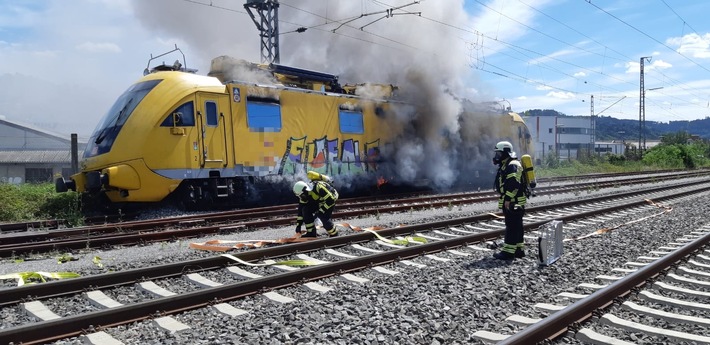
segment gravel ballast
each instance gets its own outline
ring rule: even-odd
[[[435,254],[451,261],[443,262],[422,257],[414,261],[428,266],[417,268],[397,263],[386,266],[400,274],[388,275],[368,269],[355,274],[370,281],[359,285],[336,278],[325,279],[317,282],[334,289],[329,293],[317,293],[300,286],[278,289],[278,293],[296,299],[292,303],[282,304],[271,301],[262,296],[253,296],[229,303],[234,307],[247,310],[248,314],[236,317],[225,316],[210,307],[172,315],[175,319],[189,326],[187,330],[170,333],[159,328],[150,320],[104,330],[125,344],[463,344],[481,343],[471,336],[477,329],[512,335],[521,329],[504,320],[513,313],[534,318],[546,316],[533,308],[533,304],[560,301],[555,295],[565,291],[583,293],[575,287],[581,283],[603,283],[594,279],[598,274],[614,275],[610,270],[675,240],[708,223],[706,214],[710,213],[710,205],[704,202],[707,192],[669,204],[673,210],[634,224],[626,224],[634,219],[659,214],[663,209],[650,208],[593,225],[584,225],[568,232],[566,237],[586,234],[602,228],[620,227],[607,234],[565,243],[563,258],[548,267],[540,267],[534,257],[537,252],[529,242],[526,258],[506,263],[490,258],[493,252],[459,248],[467,257],[444,253]],[[0,273],[27,271],[71,271],[86,275],[143,267],[150,265],[210,256],[218,254],[190,249],[187,244],[212,239],[237,240],[278,238],[292,236],[293,226],[275,229],[247,232],[103,251],[88,251],[72,254],[77,260],[58,265],[55,257],[15,263],[5,259],[0,265]],[[360,226],[411,224],[434,219],[454,218],[495,211],[495,202],[458,207],[380,215],[355,219],[333,219]],[[532,206],[563,199],[575,199],[608,194],[603,190],[551,197],[539,196],[530,200]],[[87,303],[72,299],[73,308],[51,299],[46,304],[59,315],[68,315],[89,308]],[[15,314],[17,307],[0,308],[4,328],[27,320]],[[132,286],[110,292],[116,300],[123,293],[134,295],[139,294]],[[188,282],[175,282],[169,286],[179,293],[190,288]],[[590,327],[608,335],[624,335],[607,326]],[[224,282],[234,278],[225,272],[217,279],[212,271],[211,279]],[[664,338],[638,338],[637,342],[655,341],[661,343]],[[56,342],[60,344],[80,343],[81,339],[75,338]],[[99,268],[91,261],[96,256],[100,257],[104,268]],[[565,338],[559,343],[576,344],[577,340]],[[308,254],[326,260],[328,253]],[[615,192],[624,191],[628,187],[620,187]],[[11,286],[12,282],[5,281],[3,286]],[[697,334],[698,328],[687,329]],[[351,249],[342,252],[357,253]]]

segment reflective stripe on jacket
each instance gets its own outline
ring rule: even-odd
[[[521,186],[521,179],[523,171],[523,168],[520,162],[516,159],[508,158],[499,166],[496,177],[495,183],[496,191],[501,195],[498,204],[498,208],[502,209],[505,201],[511,201],[514,205],[525,206],[527,199],[525,195],[523,186]]]
[[[312,190],[307,193],[304,193],[299,199],[299,215],[301,214],[300,210],[306,205],[310,203],[317,203],[320,211],[322,212],[335,206],[335,203],[339,196],[337,190],[333,186],[326,182],[322,181],[315,181]]]

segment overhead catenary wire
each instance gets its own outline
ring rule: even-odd
[[[364,30],[364,26],[356,27],[345,24],[351,29],[360,31],[366,34],[385,41],[393,43],[395,45],[388,45],[378,41],[365,39],[359,35],[350,35],[337,31],[321,29],[318,31],[331,31],[331,34],[339,35],[346,38],[358,40],[364,43],[378,45],[392,49],[399,50],[403,47],[407,49],[414,50],[430,54],[437,55],[437,52],[427,52],[419,47],[390,38],[372,31]],[[557,87],[547,82],[538,80],[534,80],[513,72],[508,69],[501,68],[488,61],[483,64],[501,72],[478,68],[478,70],[529,84],[535,84],[570,93],[577,95],[588,94],[588,92],[583,92],[573,91],[563,87]],[[360,16],[353,16],[343,19],[335,20],[328,17],[328,13],[324,16],[288,3],[280,2],[281,5],[324,19],[325,22],[311,25],[306,25],[285,21],[280,18],[279,23],[297,26],[297,28],[316,29],[329,25],[339,25],[349,20],[360,18]],[[472,34],[491,39],[498,43],[505,44],[519,52],[526,51],[544,57],[547,55],[538,52],[499,40],[483,34],[474,29],[463,28],[423,15],[417,17],[454,29],[459,30],[468,34]],[[618,78],[614,75],[590,69],[564,60],[549,56],[548,58],[558,62],[579,68],[591,73],[600,75],[617,80],[630,85],[636,85],[628,81]],[[526,26],[531,30],[561,43],[588,53],[611,59],[622,60],[606,54],[601,54],[583,49],[536,29]],[[194,0],[184,0],[188,2],[234,12],[246,14],[246,12],[213,5],[212,3],[207,4]],[[541,67],[569,77],[579,79],[570,74],[552,66],[546,66],[541,63],[536,63]],[[613,93],[620,93],[621,91],[608,86],[593,83],[591,84]],[[533,9],[584,36],[589,37],[554,18],[545,14],[538,10],[533,8]],[[684,84],[671,78],[666,78],[688,92],[692,92],[692,88],[683,87]],[[378,5],[381,6],[396,7],[378,0],[369,0]],[[476,46],[480,43],[468,41],[462,38],[458,38],[472,46]],[[610,47],[603,45],[605,49],[608,49],[622,56],[622,54]],[[690,102],[686,101],[687,104],[695,104],[695,102]],[[705,97],[695,96],[701,100]],[[641,33],[643,31],[633,28]],[[406,9],[402,11],[409,13]],[[506,76],[505,73],[512,73]],[[600,44],[597,40],[595,44]],[[485,56],[480,57],[484,60]],[[649,34],[644,35],[651,37]]]

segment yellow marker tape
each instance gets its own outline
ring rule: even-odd
[[[71,272],[45,272],[39,271],[37,272],[21,272],[8,274],[4,275],[0,275],[0,279],[17,279],[18,283],[18,286],[22,286],[26,284],[34,284],[29,280],[38,280],[42,282],[46,282],[46,278],[58,279],[75,278],[80,276],[79,274]]]

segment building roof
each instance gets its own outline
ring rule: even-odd
[[[43,129],[27,124],[16,121],[7,120],[4,116],[0,116],[0,125],[5,125],[19,129],[29,131],[42,136],[52,138],[69,143],[71,135],[65,135],[57,133]],[[81,140],[83,139],[79,138],[77,140],[79,144],[86,144],[86,140]]]
[[[71,163],[71,154],[69,150],[6,150],[4,151],[0,151],[0,164],[15,163]]]

